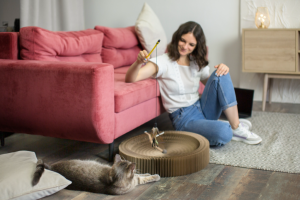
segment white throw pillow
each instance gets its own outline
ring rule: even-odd
[[[167,46],[167,38],[164,30],[160,22],[160,21],[156,15],[147,3],[145,3],[142,9],[141,13],[140,13],[135,25],[135,30],[137,34],[139,40],[143,48],[149,53],[153,48],[160,38],[160,42],[157,46],[157,54],[158,56],[164,54],[166,50]],[[154,50],[150,56],[152,58],[156,56],[156,50]]]
[[[12,153],[4,154],[0,155],[0,200],[14,199],[15,200],[30,200],[39,199],[57,192],[62,189],[68,186],[71,182],[59,174],[55,172],[51,171],[45,169],[44,173],[42,175],[38,184],[32,187],[31,183],[36,166],[37,160],[36,156],[34,152],[26,151],[20,151]]]

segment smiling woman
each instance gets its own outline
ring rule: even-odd
[[[171,43],[168,46],[169,57],[174,61],[180,60],[178,61],[184,65],[190,66],[189,65],[190,57],[191,55],[196,62],[199,67],[199,70],[204,67],[208,65],[208,62],[206,58],[207,50],[206,43],[206,39],[203,31],[200,25],[194,22],[189,22],[182,24],[178,29],[173,35]]]
[[[134,82],[143,80],[152,77],[158,80],[163,106],[167,111],[174,127],[178,131],[184,131],[196,133],[202,135],[209,141],[211,146],[222,146],[232,140],[241,141],[250,144],[259,144],[262,140],[259,136],[251,132],[240,123],[238,114],[237,103],[234,89],[229,72],[229,67],[222,63],[215,66],[216,70],[210,76],[209,71],[208,61],[206,57],[207,53],[206,41],[204,33],[200,25],[192,20],[181,25],[175,32],[170,43],[167,48],[168,52],[164,54],[148,60],[148,52],[145,50],[139,52],[137,59],[131,66],[126,74],[126,82]],[[201,97],[198,92],[200,80],[206,86]],[[230,124],[218,120],[223,110]]]

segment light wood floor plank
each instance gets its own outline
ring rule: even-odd
[[[226,166],[215,179],[203,192],[198,198],[200,199],[204,199],[221,200],[228,199],[232,193],[239,183],[242,178],[246,175],[249,170],[249,169],[245,168],[241,168]]]
[[[250,169],[252,170],[248,170],[248,172],[241,180],[233,192],[229,199],[240,200],[248,200],[257,199],[259,198],[261,193],[264,189],[264,188],[268,187],[268,182],[271,176],[274,172],[270,171],[266,171],[260,170]]]
[[[267,183],[266,188],[265,186],[260,194],[259,200],[260,199],[280,199],[295,200],[299,200],[300,198],[300,174],[291,174],[287,173],[273,172]]]

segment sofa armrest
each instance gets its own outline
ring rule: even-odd
[[[111,143],[114,139],[114,74],[112,65],[103,63],[84,63],[62,62],[42,61],[20,60],[0,60],[0,130],[4,131],[21,132],[76,140],[100,143]]]
[[[15,32],[1,32],[0,35],[0,59],[8,59],[17,60],[18,58],[18,37],[19,33]]]

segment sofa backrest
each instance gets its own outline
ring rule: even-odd
[[[15,32],[1,32],[0,35],[0,59],[6,59],[17,60],[18,58],[19,53],[18,44],[18,37],[19,33]]]
[[[102,62],[101,54],[103,38],[103,33],[92,29],[90,29],[79,31],[73,31],[65,32],[67,31],[56,32],[37,27],[30,26],[28,27],[24,27],[20,29],[20,53],[21,59],[28,60],[36,60],[59,61],[84,62]]]
[[[102,52],[101,54],[103,62],[111,64],[116,68],[120,68],[119,67],[131,65],[132,63],[136,61],[139,51],[141,51],[141,47],[139,43],[138,39],[136,35],[134,26],[123,28],[113,28],[101,26],[95,26],[95,30],[103,33],[104,35]]]

